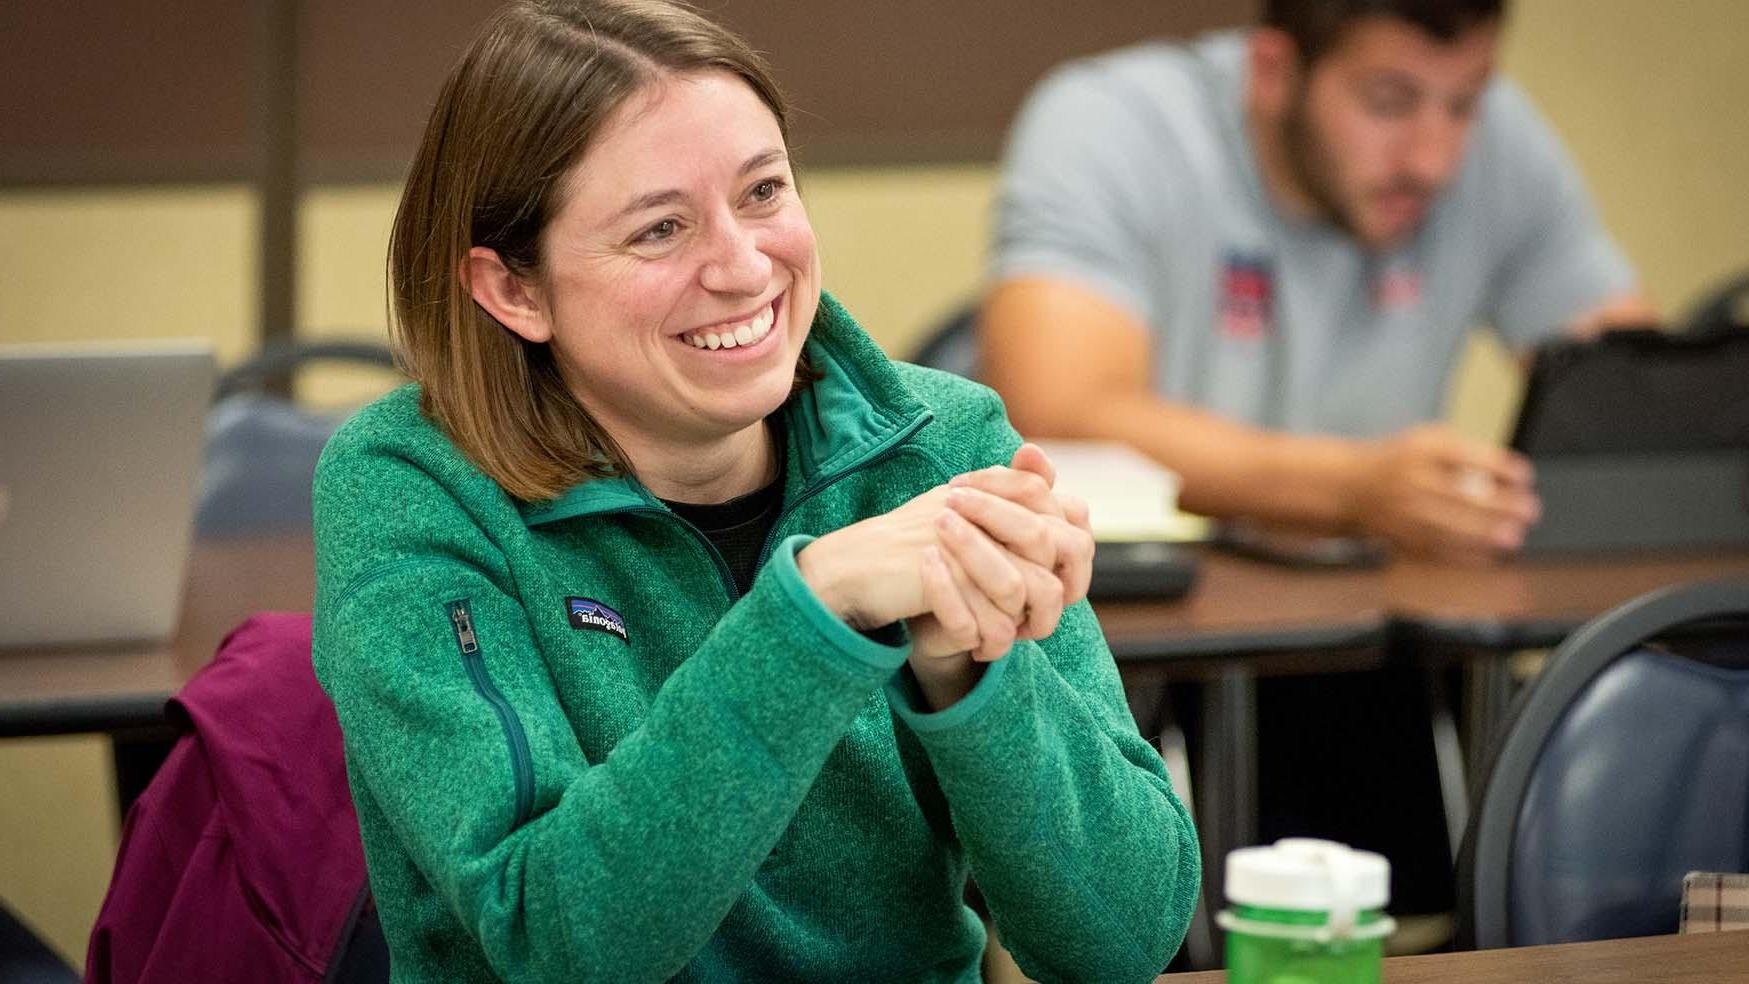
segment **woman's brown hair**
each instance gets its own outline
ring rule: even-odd
[[[540,279],[542,233],[562,206],[566,177],[606,120],[632,95],[663,76],[709,70],[724,70],[742,78],[770,108],[787,140],[787,108],[766,64],[746,43],[686,6],[664,0],[524,0],[499,9],[464,53],[441,88],[395,215],[388,257],[392,330],[405,371],[422,386],[421,407],[472,461],[516,499],[550,500],[586,478],[616,474],[628,466],[623,452],[568,392],[548,345],[529,343],[505,328],[474,302],[461,275],[470,247],[492,248],[514,273]]]

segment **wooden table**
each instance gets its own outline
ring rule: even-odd
[[[1418,638],[1474,648],[1517,649],[1553,646],[1585,621],[1637,596],[1669,584],[1749,575],[1749,550],[1705,551],[1665,554],[1605,554],[1534,558],[1487,566],[1466,566],[1402,560],[1380,569],[1301,570],[1202,549],[1199,581],[1184,599],[1171,602],[1112,602],[1097,606],[1113,655],[1127,663],[1351,649],[1384,644],[1388,633],[1412,632]]]
[[[1738,984],[1749,981],[1749,932],[1739,931],[1557,945],[1390,958],[1384,960],[1383,984]],[[1199,972],[1159,976],[1155,984],[1216,984],[1227,981],[1225,972]]]
[[[1277,660],[1268,672],[1325,668],[1328,655],[1371,650],[1407,636],[1431,644],[1501,649],[1552,645],[1586,619],[1663,584],[1730,576],[1749,577],[1749,551],[1642,557],[1579,557],[1470,568],[1407,562],[1376,570],[1302,571],[1206,551],[1197,585],[1182,601],[1102,603],[1097,608],[1112,651],[1125,671],[1204,665],[1218,677],[1222,667]],[[183,616],[173,639],[157,644],[0,650],[0,736],[117,730],[157,722],[162,701],[208,660],[225,633],[250,613],[267,609],[310,610],[313,591],[313,560],[308,536],[197,541],[192,552]]]
[[[1493,650],[1554,643],[1584,620],[1662,584],[1721,576],[1749,576],[1749,551],[1669,557],[1610,557],[1522,562],[1480,569],[1406,562],[1375,570],[1296,570],[1204,550],[1199,581],[1187,597],[1175,602],[1103,603],[1097,607],[1111,648],[1127,678],[1203,676],[1210,735],[1199,769],[1205,815],[1229,818],[1223,835],[1206,845],[1216,858],[1254,833],[1243,820],[1255,814],[1254,677],[1261,673],[1325,671],[1378,664],[1389,646],[1463,647]],[[275,609],[310,610],[313,590],[313,560],[307,535],[195,542],[180,627],[171,641],[154,645],[0,650],[0,737],[85,732],[162,732],[162,705],[211,655],[225,633],[252,612]]]
[[[1492,567],[1458,567],[1417,562],[1398,562],[1384,571],[1382,604],[1391,612],[1394,623],[1430,642],[1500,650],[1552,647],[1586,621],[1629,600],[1666,585],[1712,579],[1749,577],[1749,550],[1649,554],[1583,555],[1522,560]]]
[[[1188,596],[1173,602],[1108,602],[1097,605],[1100,621],[1115,658],[1129,665],[1157,662],[1181,663],[1207,656],[1226,661],[1236,656],[1257,657],[1280,653],[1328,652],[1376,647],[1384,643],[1389,617],[1384,570],[1296,570],[1237,557],[1216,550],[1200,549],[1198,578]]]

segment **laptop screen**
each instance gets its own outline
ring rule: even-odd
[[[163,639],[173,631],[180,607],[196,485],[199,476],[204,416],[214,383],[215,361],[206,343],[178,343],[146,347],[92,346],[60,350],[0,346],[0,535],[0,646]]]

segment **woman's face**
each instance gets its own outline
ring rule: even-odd
[[[819,302],[819,264],[812,230],[796,191],[784,141],[774,115],[749,86],[730,73],[712,71],[665,78],[634,95],[608,121],[566,180],[563,205],[544,233],[540,313],[568,387],[588,412],[629,451],[638,446],[678,448],[721,440],[757,424],[789,397],[797,361]]]

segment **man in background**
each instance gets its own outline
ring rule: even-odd
[[[1265,0],[1262,26],[1181,44],[1149,43],[1065,65],[1030,96],[1011,134],[999,196],[990,289],[980,317],[982,375],[1003,394],[1016,427],[1029,437],[1120,440],[1178,471],[1187,510],[1273,528],[1384,539],[1400,552],[1477,562],[1515,550],[1541,511],[1528,462],[1508,451],[1474,442],[1438,423],[1451,372],[1473,327],[1488,326],[1520,353],[1548,338],[1652,319],[1627,262],[1606,234],[1570,160],[1521,91],[1495,74],[1505,0]],[[1422,682],[1414,676],[1357,675],[1266,680],[1259,690],[1261,835],[1333,835],[1393,859],[1396,912],[1449,912],[1451,881]]]
[[[1011,135],[999,199],[991,288],[981,316],[983,374],[1005,397],[1015,424],[1028,436],[1124,440],[1183,476],[1182,504],[1191,511],[1302,530],[1376,536],[1409,553],[1475,560],[1515,549],[1540,511],[1527,462],[1437,425],[1449,377],[1472,327],[1489,326],[1519,352],[1551,336],[1651,320],[1628,264],[1602,228],[1572,163],[1520,90],[1495,75],[1504,0],[1266,0],[1262,27],[1181,44],[1147,43],[1057,69],[1028,100]]]

